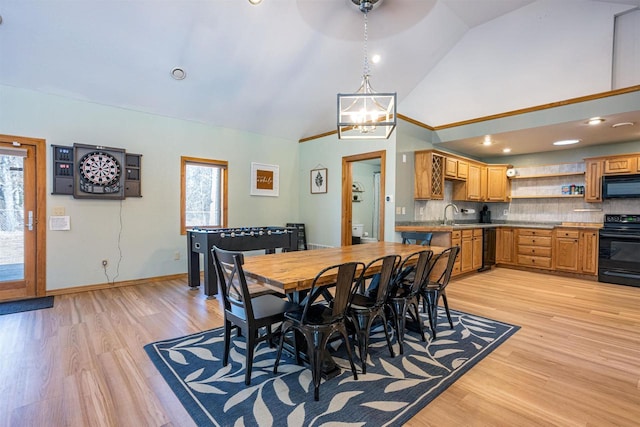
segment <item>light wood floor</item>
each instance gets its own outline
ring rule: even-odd
[[[522,329],[472,369],[410,421],[409,426],[635,426],[640,425],[640,289],[505,269],[497,269],[452,282],[448,291],[451,308],[521,325]],[[0,316],[0,426],[192,426],[193,422],[153,366],[143,349],[144,344],[219,326],[222,322],[217,300],[206,300],[201,291],[190,291],[184,281],[167,282],[58,296],[53,309]]]

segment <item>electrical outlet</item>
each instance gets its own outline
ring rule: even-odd
[[[508,209],[504,209],[503,211],[503,215],[506,216],[507,216],[509,212]]]
[[[107,267],[108,263],[108,260],[107,259],[103,259],[102,261],[102,265],[103,267]]]
[[[174,260],[180,260],[180,252],[178,251],[177,250],[174,254]]]

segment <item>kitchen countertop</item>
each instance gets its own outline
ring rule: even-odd
[[[452,225],[444,225],[440,222],[428,221],[417,221],[413,222],[409,221],[396,222],[395,229],[396,232],[409,231],[440,232],[449,232],[454,230],[458,230],[474,228],[518,227],[519,228],[532,228],[547,229],[551,230],[555,228],[590,228],[597,229],[602,227],[602,223],[559,222],[510,222],[506,221],[490,223],[456,223]]]

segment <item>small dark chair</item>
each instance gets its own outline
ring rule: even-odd
[[[348,315],[354,325],[358,342],[360,356],[363,374],[366,374],[366,365],[368,354],[368,350],[370,331],[373,324],[376,319],[381,318],[391,358],[395,356],[387,328],[387,318],[385,312],[386,304],[388,295],[389,285],[394,276],[402,258],[398,255],[389,255],[371,261],[366,267],[362,279],[363,283],[371,268],[381,269],[374,277],[378,282],[375,295],[367,295],[360,293],[356,293],[353,297],[351,305],[348,311]]]
[[[350,262],[328,267],[319,272],[314,279],[309,293],[304,308],[287,312],[282,327],[282,334],[274,367],[274,374],[277,372],[286,333],[291,330],[300,332],[304,336],[307,346],[309,362],[312,372],[314,387],[314,400],[319,401],[319,390],[323,360],[327,344],[332,335],[337,332],[341,334],[344,340],[354,378],[357,380],[357,374],[353,358],[346,327],[346,313],[365,266],[362,262]],[[335,282],[335,291],[330,302],[318,302],[319,297],[324,296],[323,289]],[[337,280],[329,280],[326,276],[337,274]],[[356,273],[359,268],[360,273]]]
[[[214,246],[211,252],[214,259],[223,300],[224,310],[224,343],[223,366],[227,365],[230,351],[231,329],[235,326],[246,339],[246,353],[245,384],[250,385],[254,350],[258,343],[267,340],[271,341],[274,335],[272,331],[272,325],[282,321],[286,311],[294,310],[299,306],[271,294],[253,296],[249,293],[249,289],[242,265],[244,261],[243,253],[239,252],[222,250]],[[260,334],[262,328],[266,328],[266,333]]]
[[[398,268],[398,272],[395,278],[388,298],[386,303],[391,307],[394,320],[394,326],[396,331],[400,354],[403,354],[403,342],[406,326],[407,314],[417,323],[423,341],[426,341],[423,327],[418,308],[421,287],[427,279],[427,274],[429,270],[429,264],[434,252],[430,250],[422,250],[406,256]],[[410,281],[407,277],[411,277]]]
[[[430,246],[433,235],[431,232],[401,232],[402,244],[413,244],[417,245]]]
[[[448,320],[452,329],[453,325],[448,305],[445,289],[449,282],[456,258],[461,247],[455,246],[447,249],[435,257],[431,265],[428,277],[420,291],[421,296],[423,299],[423,311],[425,311],[425,303],[426,303],[429,316],[429,320],[434,339],[436,338],[437,330],[437,310],[440,297],[442,297],[443,302]]]

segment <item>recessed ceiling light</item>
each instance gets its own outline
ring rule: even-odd
[[[176,80],[181,80],[185,79],[186,75],[186,73],[183,68],[177,67],[176,67],[171,70],[171,76]]]
[[[606,120],[600,117],[594,117],[592,118],[591,118],[586,122],[590,125],[597,125],[602,123]]]
[[[486,146],[488,146],[492,144],[491,136],[490,135],[486,135],[484,139],[482,144]]]
[[[257,5],[261,3],[263,1],[261,0],[247,0],[253,5]]]
[[[381,58],[382,57],[378,54],[374,54],[371,59],[372,63],[376,64],[380,62]]]
[[[510,153],[511,151],[511,149],[509,148],[505,148],[501,151],[503,151],[503,153]]]
[[[610,127],[615,128],[626,126],[632,126],[636,123],[632,122],[621,122],[619,123],[614,124]]]
[[[562,140],[554,142],[553,141],[553,145],[559,146],[576,144],[580,142],[580,140],[578,139],[570,139],[566,140]]]

